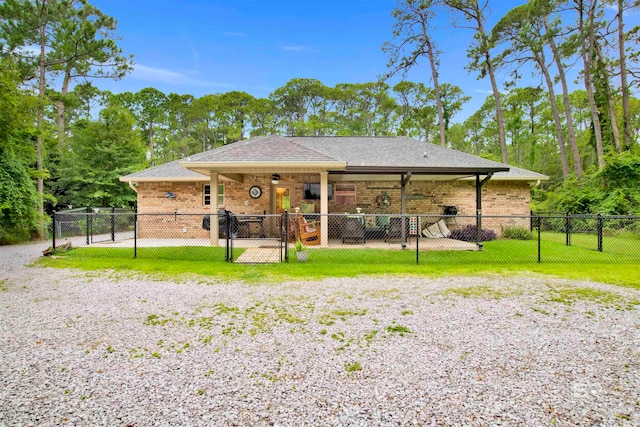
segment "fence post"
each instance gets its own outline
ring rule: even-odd
[[[421,231],[420,222],[420,217],[416,215],[416,265],[419,265],[419,240]]]
[[[530,231],[533,232],[534,228],[534,213],[531,209],[530,211]]]
[[[598,251],[603,252],[603,218],[601,213],[600,212],[597,216],[597,223],[598,243]]]
[[[482,215],[481,210],[477,210],[476,223],[477,230],[476,241],[479,250],[483,250],[482,235]]]
[[[134,254],[134,258],[137,258],[137,223],[138,221],[137,206],[134,210]]]
[[[565,219],[565,224],[566,242],[566,246],[570,246],[571,244],[571,236],[570,238],[571,226],[569,212],[566,212]]]
[[[231,235],[232,232],[230,212],[227,210],[224,211],[225,223],[225,235],[226,239],[225,244],[225,261],[230,262],[232,261],[231,248],[230,244],[232,236]],[[220,219],[218,215],[216,220]]]
[[[537,226],[538,242],[537,241],[538,259],[538,263],[542,262],[541,261],[541,224],[542,218],[539,216],[536,217]]]
[[[114,241],[115,241],[115,208],[113,205],[111,208],[111,240]]]
[[[282,212],[283,217],[284,227],[284,233],[285,255],[285,262],[289,263],[289,244],[288,246],[289,238],[289,221],[288,210],[285,209],[283,213]]]
[[[53,231],[52,234],[52,247],[53,253],[55,253],[56,245],[56,229],[57,231],[56,222],[56,212],[54,209],[52,216]]]
[[[88,205],[86,208],[86,242],[87,246],[90,245],[90,225],[91,217],[90,215],[91,209]]]

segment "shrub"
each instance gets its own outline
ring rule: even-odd
[[[470,242],[477,242],[477,226],[470,224],[462,228],[458,229],[452,231],[450,238]],[[486,241],[495,240],[497,236],[493,230],[487,229],[481,229],[481,241]]]
[[[517,226],[512,226],[510,227],[503,227],[502,232],[502,236],[507,239],[524,240],[533,240],[533,233],[528,229],[523,227]]]

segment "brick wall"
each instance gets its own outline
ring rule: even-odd
[[[474,181],[416,181],[409,182],[406,188],[406,212],[410,214],[443,214],[444,206],[451,205],[457,206],[459,215],[476,215],[476,193]],[[400,183],[374,181],[356,182],[356,205],[337,205],[331,200],[329,204],[329,211],[338,213],[345,212],[355,212],[356,207],[361,207],[363,212],[376,214],[393,213],[400,213],[401,188]],[[530,185],[526,182],[520,182],[490,181],[483,186],[482,193],[483,215],[528,215],[530,211]],[[386,208],[376,206],[376,199],[381,193],[386,193],[391,201],[391,205]]]
[[[139,236],[144,237],[152,236],[179,237],[208,237],[208,231],[200,229],[202,215],[210,212],[210,207],[204,205],[203,192],[204,182],[140,182],[138,188],[138,212],[145,214],[153,213],[196,214],[182,216],[147,218],[147,223],[139,222]],[[411,180],[406,189],[406,210],[407,214],[441,215],[446,205],[457,205],[459,215],[475,215],[476,204],[475,181],[425,181]],[[329,213],[356,212],[356,207],[361,207],[363,213],[379,214],[400,213],[401,188],[399,182],[367,181],[356,181],[356,203],[348,205],[335,205],[335,198],[329,201]],[[270,195],[271,188],[270,175],[245,175],[243,183],[224,182],[224,208],[239,214],[259,214],[271,212]],[[489,181],[482,188],[483,215],[528,215],[530,211],[530,187],[528,182],[512,181]],[[320,182],[319,174],[307,174],[287,175],[281,174],[281,182],[291,184],[294,190],[291,206],[300,206],[303,202],[304,182]],[[376,198],[384,192],[390,197],[391,205],[386,208],[376,206]],[[249,190],[254,184],[262,188],[262,196],[256,200],[249,197]],[[317,212],[320,208],[320,201],[307,201],[315,204]],[[175,198],[167,198],[166,192],[174,193]]]

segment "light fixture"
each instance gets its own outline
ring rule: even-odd
[[[280,178],[279,174],[272,174],[271,178],[271,182],[274,186],[275,185],[279,184]]]

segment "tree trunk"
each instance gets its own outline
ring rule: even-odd
[[[509,165],[504,121],[499,89],[497,84],[488,46],[484,45],[484,59],[486,67],[490,80],[493,94],[496,106],[496,119],[498,127],[500,146],[501,146],[502,162]],[[487,39],[481,18],[480,10],[477,10],[476,17],[478,26],[477,31],[480,39],[480,43],[485,44]]]
[[[553,55],[555,64],[558,71],[558,76],[561,83],[564,112],[566,127],[574,165],[574,171],[578,180],[581,180],[583,169],[582,160],[577,143],[575,130],[572,113],[572,109],[569,97],[569,91],[563,64],[561,59],[560,54],[554,40],[551,36],[548,41]],[[544,21],[546,33],[549,34],[548,19],[546,16]]]
[[[569,176],[569,168],[565,142],[562,124],[556,101],[555,92],[553,86],[553,82],[548,69],[544,55],[541,51],[540,53],[534,53],[538,64],[545,79],[548,89],[549,98],[556,131],[563,173],[563,178],[566,182]]]
[[[624,144],[623,149],[628,149],[632,143],[632,138],[630,114],[629,99],[629,89],[627,81],[627,73],[624,34],[623,10],[624,0],[618,0],[618,14],[617,18],[618,22],[618,36],[619,58],[620,77],[621,81],[622,104],[623,110]]]
[[[609,80],[609,71],[606,62],[606,58],[603,57],[601,49],[596,45],[596,52],[602,74],[601,78],[603,79],[607,95],[607,102],[610,124],[616,150],[619,154],[622,151],[619,128],[618,127],[614,103],[614,97]]]
[[[613,94],[610,86],[608,83],[606,84],[608,96],[608,108],[611,127],[614,139],[615,146],[618,153],[622,152],[619,128],[618,127],[616,114],[615,110]]]
[[[496,106],[496,118],[498,126],[499,135],[502,157],[502,162],[505,164],[509,164],[508,159],[504,121],[499,90],[497,84],[494,71],[491,62],[489,53],[484,54],[487,67],[487,71],[489,75]]]
[[[436,101],[436,107],[438,116],[438,120],[440,139],[440,143],[442,147],[446,147],[446,137],[444,123],[444,118],[442,102],[440,94],[440,90],[438,78],[438,70],[436,64],[432,45],[430,40],[427,40],[426,45],[427,45],[429,61],[430,63],[432,76],[434,84],[434,89]],[[427,34],[426,33],[426,29],[422,30]],[[424,22],[423,25],[424,28]]]
[[[584,70],[584,83],[588,96],[589,104],[596,143],[596,150],[599,168],[605,167],[605,162],[602,135],[601,125],[593,88],[591,69],[592,60],[594,53],[595,36],[593,27],[595,8],[595,3],[590,6],[588,16],[589,27],[587,36],[585,33],[584,19],[583,15],[582,0],[579,0],[579,25],[581,44],[581,54]]]
[[[58,138],[58,146],[62,148],[65,144],[66,134],[65,107],[64,99],[68,93],[69,85],[71,76],[70,75],[71,71],[67,68],[64,75],[63,82],[61,90],[61,99],[57,101],[57,116]]]
[[[38,197],[39,225],[40,238],[45,236],[44,213],[44,182],[43,173],[44,169],[43,152],[43,141],[44,125],[45,103],[46,79],[46,68],[45,57],[46,53],[47,29],[48,1],[43,1],[42,6],[42,10],[38,20],[39,30],[40,54],[39,59],[38,92],[37,125],[36,150],[37,193]]]

